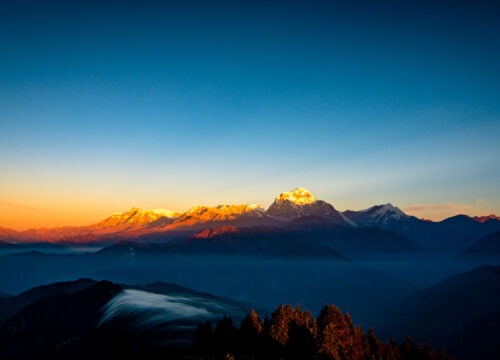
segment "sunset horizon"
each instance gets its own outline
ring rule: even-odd
[[[463,360],[500,360],[500,65],[500,1],[483,0],[265,0],[3,0],[0,9],[0,360]]]
[[[216,207],[220,205],[238,205],[242,204],[251,205],[257,204],[265,209],[269,207],[273,200],[265,202],[233,202],[194,203],[185,207],[180,207],[164,206],[164,204],[160,204],[150,207],[139,206],[135,203],[120,209],[116,209],[106,212],[102,209],[90,208],[94,210],[78,215],[71,214],[72,218],[67,220],[63,214],[67,214],[73,211],[73,207],[67,207],[61,210],[61,213],[56,213],[50,209],[33,207],[25,205],[10,203],[2,203],[0,205],[7,209],[6,214],[1,218],[4,223],[0,224],[0,228],[10,228],[14,230],[20,231],[39,228],[49,228],[69,226],[81,226],[92,225],[116,213],[122,213],[133,208],[144,210],[166,209],[178,213],[183,213],[195,207],[199,206]],[[336,205],[334,201],[330,201],[320,197],[316,198],[326,201],[331,204],[339,211],[354,210],[364,210],[376,205],[391,204],[401,209],[408,215],[427,220],[440,221],[458,215],[466,215],[472,217],[478,217],[497,216],[494,211],[489,211],[484,209],[485,201],[479,200],[472,204],[458,204],[452,203],[436,204],[432,203],[426,204],[412,204],[400,206],[397,202],[388,200],[370,204],[360,208],[353,208],[348,206],[343,208]],[[34,221],[25,225],[16,225],[19,218],[23,221]],[[9,214],[14,216],[14,220],[10,222],[14,225],[9,226]],[[52,215],[54,220],[45,220],[43,215],[48,216]]]

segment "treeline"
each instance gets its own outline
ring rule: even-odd
[[[334,305],[324,307],[317,318],[313,317],[309,311],[303,311],[298,305],[296,309],[289,305],[283,306],[277,308],[270,319],[261,320],[255,310],[242,321],[240,328],[235,327],[231,318],[225,317],[219,320],[214,329],[210,322],[203,323],[198,326],[192,346],[192,353],[195,359],[232,359],[236,360],[263,359],[305,360],[309,359],[328,360],[445,360],[452,358],[443,352],[439,353],[427,346],[423,347],[409,337],[399,346],[395,340],[385,343],[377,339],[371,328],[367,334],[359,327],[355,327],[349,314],[344,314]]]

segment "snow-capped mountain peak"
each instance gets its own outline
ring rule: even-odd
[[[129,225],[140,226],[145,225],[154,221],[162,217],[170,218],[174,218],[180,215],[168,209],[159,208],[155,209],[143,210],[136,207],[132,207],[131,209],[122,213],[118,212],[113,214],[109,217],[96,225],[98,227],[107,227],[121,225]]]
[[[389,216],[393,218],[398,219],[406,216],[406,214],[397,207],[393,206],[390,202],[386,204],[380,205],[376,205],[368,209],[364,210],[362,211],[370,214],[371,217]]]
[[[316,202],[317,200],[311,192],[301,187],[296,188],[296,189],[289,192],[284,192],[277,196],[275,200],[275,204],[276,203],[284,201],[289,201],[295,204],[300,205],[310,204]]]
[[[200,215],[206,213],[210,213],[216,215],[223,215],[227,216],[232,215],[239,215],[247,213],[261,213],[265,212],[264,208],[258,204],[242,204],[238,205],[228,204],[223,204],[215,207],[205,206],[196,206],[188,210],[185,214],[191,215],[196,214]]]
[[[267,214],[273,217],[278,218],[291,220],[306,216],[317,216],[329,220],[334,223],[351,226],[356,226],[353,222],[346,218],[341,214],[330,204],[322,200],[318,200],[306,189],[300,187],[290,192],[284,192],[277,196],[275,200],[267,210]]]
[[[177,213],[171,210],[162,208],[158,208],[154,209],[148,210],[155,214],[161,216],[168,217],[166,218],[171,218],[179,216],[179,213]]]
[[[358,211],[354,211],[348,210],[343,212],[343,215],[358,225],[363,226],[384,226],[388,223],[396,220],[400,220],[408,218],[408,215],[407,215],[397,207],[394,206],[390,203],[380,205],[376,205],[366,209]]]

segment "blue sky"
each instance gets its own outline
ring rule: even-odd
[[[494,2],[394,2],[348,1],[316,2],[184,2],[174,5],[161,2],[87,1],[6,1],[0,5],[0,210],[5,226],[17,227],[87,223],[132,206],[173,208],[180,211],[196,204],[257,202],[267,206],[276,194],[302,185],[340,209],[367,207],[375,203],[391,202],[420,216],[439,218],[459,212],[474,214],[500,213],[500,161],[498,157],[500,128],[500,10]]]

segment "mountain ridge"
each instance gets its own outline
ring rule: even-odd
[[[169,241],[179,237],[193,235],[203,230],[223,226],[246,227],[261,226],[286,227],[289,222],[308,216],[324,218],[331,223],[349,228],[376,227],[406,236],[425,248],[432,249],[439,249],[443,248],[458,252],[471,245],[476,240],[500,229],[500,219],[494,215],[483,217],[471,217],[463,215],[454,216],[438,222],[434,222],[417,218],[406,214],[397,207],[389,203],[373,206],[363,210],[355,211],[351,210],[339,211],[329,203],[318,199],[307,189],[300,187],[290,191],[279,194],[267,210],[260,205],[251,204],[204,206],[195,206],[183,212],[177,212],[162,208],[144,210],[135,207],[123,212],[115,213],[103,220],[89,226],[69,226],[18,231],[0,227],[0,240],[6,245],[18,243],[38,243],[42,242],[76,244],[109,244],[124,240],[143,241]]]

